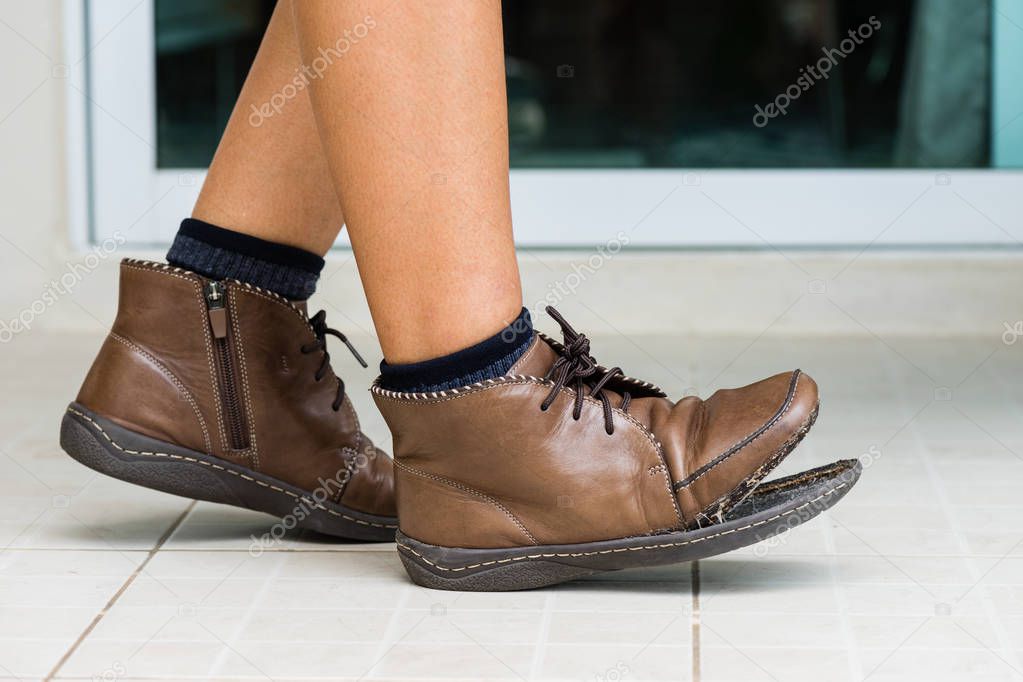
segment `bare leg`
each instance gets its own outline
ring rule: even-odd
[[[218,148],[193,213],[195,218],[270,241],[298,247],[322,255],[329,249],[342,226],[342,214],[318,137],[307,90],[294,87],[293,79],[302,75],[300,58],[289,2],[281,2],[277,6]],[[280,106],[280,114],[264,107],[272,100]]]
[[[308,65],[333,48],[338,55],[309,88],[321,141],[347,221],[357,261],[385,358],[391,363],[406,363],[441,356],[469,346],[499,332],[521,310],[521,290],[512,234],[508,181],[507,119],[500,1],[418,0],[365,0],[361,1],[303,0],[292,3],[301,54]]]

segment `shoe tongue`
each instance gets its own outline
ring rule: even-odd
[[[560,355],[558,354],[543,335],[537,333],[530,345],[524,353],[509,371],[507,375],[520,375],[544,378]],[[622,396],[610,388],[605,388],[604,392],[611,400],[612,405],[616,407],[621,404]],[[586,389],[585,393],[589,394],[589,389]]]
[[[521,375],[539,377],[544,377],[551,368],[558,357],[556,353],[540,334],[534,332],[534,338],[524,353],[513,365],[506,375]]]
[[[537,377],[545,377],[559,356],[551,344],[556,342],[550,340],[541,333],[535,333],[534,339],[524,353],[509,370],[507,375],[521,375]],[[619,374],[606,384],[605,391],[618,397],[627,390],[633,398],[653,397],[662,398],[666,395],[662,389],[654,384]]]
[[[308,306],[306,300],[299,301],[292,301],[292,305],[301,311],[307,319],[309,317],[308,312]]]

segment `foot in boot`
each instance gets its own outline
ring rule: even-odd
[[[105,474],[174,494],[253,509],[292,519],[298,526],[341,537],[365,540],[391,540],[397,527],[391,459],[361,432],[358,419],[341,380],[332,371],[325,345],[332,334],[353,349],[343,335],[327,327],[323,311],[309,319],[304,303],[295,303],[264,290],[234,281],[211,281],[189,271],[160,264],[125,259],[121,266],[120,300],[116,320],[75,401],[68,408],[61,429],[61,445],[72,457]]]
[[[705,401],[691,396],[674,403],[658,387],[599,365],[590,354],[589,339],[575,331],[554,309],[547,310],[562,325],[563,344],[540,335],[505,377],[436,393],[398,393],[374,385],[373,394],[393,433],[400,523],[397,546],[412,580],[429,587],[466,590],[519,589],[546,585],[601,571],[693,560],[751,544],[805,521],[835,503],[856,481],[860,467],[848,460],[759,486],[760,482],[798,444],[817,418],[818,398],[816,382],[799,370],[783,373],[742,388],[718,391]]]

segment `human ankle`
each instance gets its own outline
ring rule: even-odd
[[[389,390],[412,392],[425,392],[445,390],[503,376],[525,352],[534,336],[531,319],[527,308],[522,308],[517,318],[496,334],[478,343],[450,354],[414,363],[390,364],[385,361],[381,362],[381,386]]]

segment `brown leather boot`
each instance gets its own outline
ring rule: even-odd
[[[285,528],[295,525],[346,538],[391,541],[397,528],[391,459],[360,432],[359,421],[340,381],[331,369],[326,348],[326,335],[335,335],[355,352],[343,335],[327,327],[323,311],[308,319],[304,303],[294,303],[267,291],[235,281],[213,281],[172,266],[127,259],[122,262],[119,306],[116,320],[75,401],[68,408],[61,426],[61,445],[68,454],[95,470],[130,482],[182,496],[245,507],[283,517]]]
[[[401,559],[414,582],[433,588],[468,590],[505,590],[544,586],[596,572],[693,560],[751,544],[808,520],[839,500],[858,479],[860,467],[853,459],[757,486],[800,441],[817,416],[818,398],[816,382],[799,371],[781,374],[740,389],[718,391],[706,401],[691,396],[674,403],[656,386],[599,366],[590,355],[587,337],[575,332],[551,307],[547,310],[561,324],[566,342],[560,344],[540,335],[505,377],[437,393],[395,393],[375,385],[372,392],[393,433],[400,526],[397,539]]]

